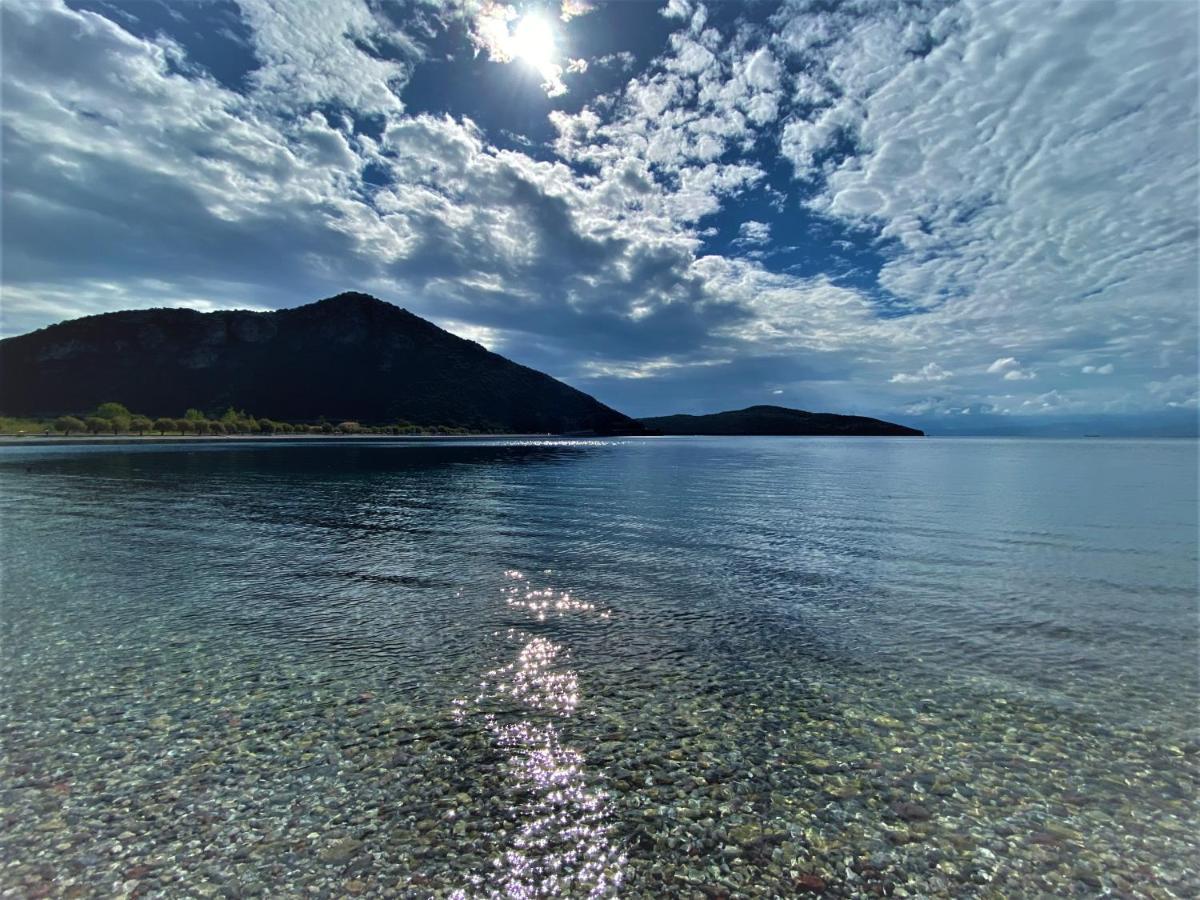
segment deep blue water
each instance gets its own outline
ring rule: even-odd
[[[166,894],[216,878],[199,864],[226,866],[225,879],[321,891],[463,890],[465,895],[681,894],[700,889],[786,896],[801,876],[821,877],[832,892],[865,890],[874,874],[847,876],[839,853],[861,854],[879,878],[921,894],[1080,892],[1120,887],[1103,854],[1124,860],[1114,875],[1128,882],[1149,866],[1167,893],[1188,894],[1180,842],[1194,821],[1197,685],[1197,442],[1166,440],[667,438],[597,441],[407,443],[327,440],[0,448],[6,749],[28,785],[7,800],[22,822],[12,851],[48,860],[47,885],[84,884],[111,853],[70,838],[56,851],[38,818],[91,834],[110,795],[168,782],[185,791],[195,773],[161,767],[212,732],[189,733],[180,710],[219,707],[241,723],[252,707],[276,751],[207,747],[214,764],[272,781],[271,799],[237,799],[280,844],[239,863],[210,828],[159,838],[147,809],[119,805],[153,864],[144,889]],[[482,822],[445,831],[390,832],[365,812],[331,828],[327,808],[274,810],[281,792],[314,790],[281,775],[280,758],[318,753],[326,789],[347,792],[354,778],[406,809],[369,768],[342,769],[342,760],[396,753],[388,737],[406,715],[418,740],[408,792],[431,810],[449,797],[507,796],[470,754],[497,753],[507,761],[495,779],[541,797],[538,815],[514,801],[505,831],[476,806],[433,821]],[[370,738],[283,727],[292,721],[328,722],[361,694]],[[970,835],[983,850],[968,863],[930,859],[937,828]],[[544,807],[561,802],[589,826],[592,867]],[[321,847],[357,840],[366,869],[321,859]],[[1119,803],[1105,767],[1120,756],[1138,774]],[[1044,750],[1060,762],[1022,776],[1004,761]],[[715,787],[678,788],[715,760],[732,771]],[[1093,836],[1088,849],[1047,832],[1047,816]],[[564,800],[548,788],[542,771],[575,771]],[[932,819],[908,819],[897,804],[936,798]],[[662,809],[663,831],[642,836],[641,814]],[[104,784],[44,798],[48,783]],[[770,840],[733,854],[751,826]],[[671,832],[689,821],[714,821],[701,836]],[[1008,798],[1003,815],[978,799],[992,790]],[[1104,800],[1080,814],[1071,800],[1090,791]],[[969,788],[929,793],[948,772]],[[576,882],[548,882],[549,872],[575,872]],[[438,783],[452,771],[462,791]]]

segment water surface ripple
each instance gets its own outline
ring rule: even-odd
[[[666,439],[592,441],[350,442],[341,441],[0,448],[2,749],[0,896],[790,897],[795,896],[1197,896],[1197,446],[1189,441]]]

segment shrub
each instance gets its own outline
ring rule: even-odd
[[[362,428],[358,422],[352,421],[343,421],[337,427],[338,431],[345,434],[350,434],[362,432]]]
[[[73,416],[63,416],[56,419],[53,423],[55,430],[63,432],[65,435],[69,435],[73,431],[84,431],[87,426],[83,420]]]

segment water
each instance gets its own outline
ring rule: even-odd
[[[1187,441],[768,439],[420,443],[337,442],[11,447],[1,449],[4,796],[0,891],[5,896],[699,896],[1019,896],[1064,895],[1194,896],[1197,811],[1197,444]]]

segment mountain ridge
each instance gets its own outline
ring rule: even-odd
[[[210,312],[173,308],[106,312],[60,323],[0,341],[0,412],[9,415],[53,415],[77,413],[114,399],[149,415],[176,415],[189,406],[216,413],[229,406],[250,409],[257,415],[291,421],[354,420],[366,423],[414,422],[529,433],[638,433],[643,430],[634,420],[574,388],[451,333],[405,309],[361,292],[346,292],[299,306],[273,311],[229,310]]]

